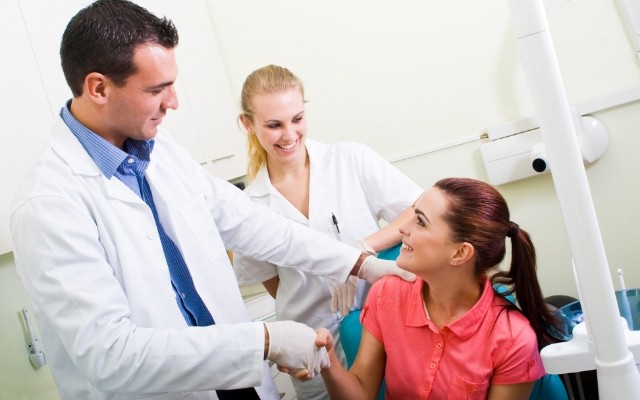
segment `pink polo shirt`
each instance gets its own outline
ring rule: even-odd
[[[361,322],[384,346],[387,358],[385,370],[386,399],[486,399],[490,384],[511,384],[535,381],[545,374],[537,346],[536,336],[528,321],[519,311],[507,308],[508,302],[494,293],[490,282],[486,280],[482,296],[472,309],[458,319],[445,325],[440,332],[424,312],[422,297],[423,280],[419,279],[412,283],[404,281],[397,277],[386,277],[373,285],[361,314]]]

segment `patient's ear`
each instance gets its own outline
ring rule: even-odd
[[[472,258],[475,253],[475,249],[470,243],[466,242],[461,242],[458,246],[455,252],[451,258],[451,265],[459,265],[464,263],[468,261]]]

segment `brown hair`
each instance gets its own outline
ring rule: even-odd
[[[299,90],[304,100],[304,89],[302,81],[299,78],[286,68],[274,65],[268,65],[254,71],[248,75],[243,84],[240,99],[241,115],[253,123],[253,119],[255,111],[252,101],[255,95],[260,94],[277,93],[294,88]],[[248,145],[248,157],[249,161],[247,173],[247,179],[251,182],[260,168],[266,161],[266,152],[254,134],[249,133],[247,141]]]
[[[69,22],[63,34],[60,51],[62,70],[74,97],[81,96],[85,78],[89,73],[97,72],[109,77],[117,86],[124,86],[127,78],[136,72],[133,57],[136,46],[147,43],[154,43],[170,49],[178,45],[179,38],[177,30],[172,22],[166,18],[158,18],[142,7],[129,1],[121,0],[98,0],[78,12]]]

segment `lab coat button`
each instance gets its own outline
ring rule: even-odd
[[[147,233],[147,236],[149,240],[154,240],[156,238],[156,234],[153,230],[149,230]]]

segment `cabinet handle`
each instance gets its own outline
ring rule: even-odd
[[[228,155],[216,158],[211,160],[212,163],[226,159],[229,159],[235,157],[235,154],[231,154],[229,155]]]

